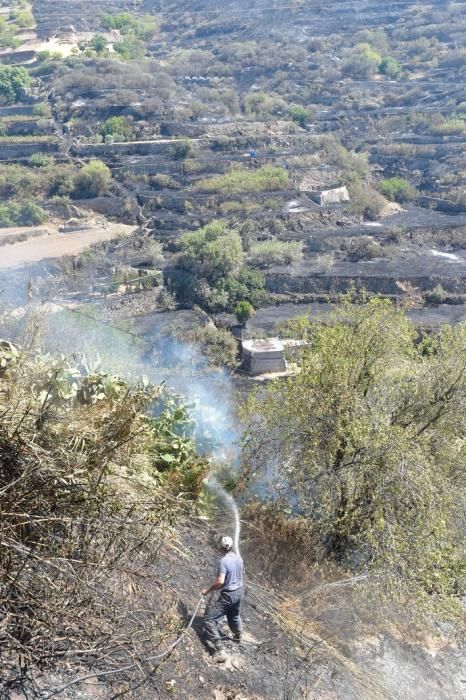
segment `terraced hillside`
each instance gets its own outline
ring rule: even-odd
[[[216,218],[241,233],[243,265],[262,276],[267,294],[260,303],[328,299],[352,285],[426,304],[438,298],[451,303],[462,302],[465,286],[465,71],[466,10],[462,2],[418,3],[402,0],[385,5],[371,0],[333,3],[246,3],[178,2],[168,7],[161,2],[101,3],[39,0],[32,5],[40,41],[58,42],[63,56],[42,50],[27,65],[33,81],[26,97],[5,109],[3,147],[7,161],[26,165],[33,154],[49,152],[64,169],[74,169],[95,158],[107,164],[113,176],[109,190],[82,195],[63,183],[57,191],[94,210],[143,227],[146,235],[162,244],[167,286],[182,304],[192,297],[209,311],[231,310],[233,301],[210,289],[212,281],[198,276],[183,290],[178,279],[187,277],[179,253],[179,238]],[[319,192],[347,186],[349,203],[319,200]],[[49,110],[47,119],[20,116],[33,102]],[[285,251],[294,242],[294,261]]]
[[[0,0],[0,400],[5,425],[0,426],[0,491],[12,494],[0,532],[2,597],[0,696],[91,700],[116,697],[236,700],[405,700],[457,700],[464,678],[457,622],[461,614],[460,557],[462,423],[464,416],[464,322],[466,318],[466,3],[429,0],[247,1],[171,0]],[[237,495],[244,526],[241,545],[248,563],[247,633],[240,647],[227,638],[228,664],[215,665],[204,648],[198,589],[214,558],[211,527],[226,528],[203,480],[219,459],[218,478]],[[240,356],[245,335],[250,349],[277,353],[279,373],[250,378]],[[327,322],[307,325],[302,316]]]

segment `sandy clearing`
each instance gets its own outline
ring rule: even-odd
[[[41,260],[57,258],[67,255],[76,255],[95,243],[127,235],[134,231],[137,227],[121,224],[116,225],[96,226],[87,230],[70,233],[60,233],[56,232],[39,238],[32,238],[26,241],[14,244],[2,246],[0,250],[0,269],[5,269],[40,262]]]

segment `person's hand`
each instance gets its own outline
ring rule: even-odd
[[[203,596],[206,596],[208,593],[208,589],[204,589],[201,591],[201,595]]]

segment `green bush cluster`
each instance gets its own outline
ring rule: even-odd
[[[247,426],[244,460],[258,472],[262,467],[264,475],[271,459],[281,467],[276,479],[284,478],[297,499],[297,508],[308,520],[309,529],[319,535],[326,554],[356,572],[370,575],[399,602],[403,592],[417,607],[425,605],[431,608],[442,602],[462,615],[460,600],[465,571],[463,546],[465,441],[466,324],[445,325],[420,341],[419,331],[402,310],[381,299],[355,304],[349,297],[325,323],[312,323],[303,318],[289,324],[288,335],[304,341],[297,358],[300,371],[288,381],[268,384],[264,391],[250,397],[243,417]],[[274,440],[264,440],[263,435],[274,435]]]
[[[286,111],[286,104],[282,97],[278,95],[254,91],[246,94],[243,98],[242,104],[243,110],[247,115],[253,115],[257,117],[266,117]]]
[[[135,136],[135,131],[134,126],[128,118],[124,116],[114,116],[107,119],[102,125],[100,129],[100,133],[105,141],[120,141],[125,142],[134,140]]]
[[[122,12],[114,15],[108,13],[103,15],[100,20],[101,26],[107,30],[119,30],[124,35],[129,35],[133,34],[143,39],[149,39],[157,32],[158,25],[155,17],[146,14],[140,18],[128,12]]]
[[[303,255],[303,246],[302,242],[290,241],[269,240],[259,242],[250,247],[249,258],[251,264],[261,266],[288,264],[302,259]]]
[[[32,12],[28,9],[12,9],[8,19],[4,16],[0,16],[0,49],[16,48],[21,45],[21,40],[18,35],[21,29],[34,26],[35,22]]]
[[[243,265],[244,256],[241,238],[238,232],[230,229],[222,222],[215,221],[196,231],[187,233],[182,236],[179,244],[181,253],[171,283],[179,301],[183,303],[196,303],[211,311],[231,310],[240,301],[247,300],[256,307],[265,301],[264,277],[258,272],[250,269]]]
[[[37,225],[46,221],[47,216],[43,209],[32,201],[27,200],[22,202],[15,201],[3,204],[0,204],[0,225],[5,227],[14,226],[22,226]]]
[[[416,193],[415,188],[405,179],[397,177],[392,177],[394,178],[385,179],[378,183],[378,190],[391,201],[395,201],[400,203],[412,200]]]
[[[150,15],[145,15],[141,17],[137,17],[128,12],[123,12],[115,15],[109,14],[104,14],[101,18],[101,26],[107,30],[119,30],[122,35],[121,41],[114,42],[113,47],[115,51],[125,60],[139,60],[143,58],[146,50],[146,41],[152,38],[155,34],[158,28],[155,18]],[[94,38],[92,48],[98,53],[103,51],[102,41]]]
[[[313,114],[307,109],[300,105],[291,105],[288,110],[288,114],[292,120],[299,124],[303,129]]]
[[[81,168],[74,178],[74,186],[73,195],[77,198],[90,198],[97,197],[107,192],[110,186],[112,178],[111,171],[102,161],[97,160],[93,160]]]
[[[17,198],[21,199],[41,196],[45,197],[62,196],[69,196],[73,192],[75,171],[73,166],[55,164],[53,158],[44,153],[38,153],[31,156],[30,161],[31,168],[15,164],[0,167],[0,196],[4,198]]]
[[[288,173],[285,169],[271,165],[266,165],[256,169],[249,169],[242,167],[238,167],[232,168],[230,172],[224,175],[201,180],[196,183],[197,190],[209,192],[221,192],[229,195],[238,194],[244,192],[259,192],[281,190],[287,189],[289,185],[289,178]]]
[[[363,42],[356,45],[348,54],[343,66],[344,72],[356,78],[362,79],[366,79],[377,72],[393,79],[399,77],[401,73],[401,68],[397,60],[390,56],[382,56],[377,49],[373,47],[370,43]]]
[[[440,122],[432,125],[431,129],[432,133],[440,135],[463,135],[466,131],[466,123],[465,119],[461,116],[457,115],[451,115],[453,116],[444,119]]]
[[[0,104],[12,104],[20,100],[23,94],[24,89],[30,86],[31,82],[31,78],[27,70],[23,67],[0,66]]]

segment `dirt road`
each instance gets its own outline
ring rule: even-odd
[[[122,224],[110,224],[106,225],[96,225],[88,229],[69,233],[61,233],[54,231],[48,235],[41,236],[17,243],[0,247],[0,269],[6,269],[39,262],[46,259],[51,259],[69,255],[76,255],[95,243],[127,235],[134,231],[136,227]]]

